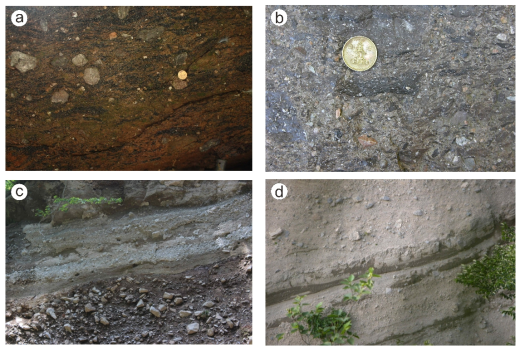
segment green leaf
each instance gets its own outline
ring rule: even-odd
[[[456,282],[475,288],[477,293],[490,300],[494,295],[499,295],[507,299],[513,300],[515,297],[515,261],[516,257],[515,252],[515,227],[509,227],[506,223],[501,224],[503,245],[495,245],[491,252],[478,260],[473,260],[472,264],[460,266],[462,269],[456,278]],[[505,314],[515,318],[513,310],[502,311]]]
[[[288,309],[288,315],[293,321],[291,324],[291,333],[299,331],[301,335],[305,335],[310,338],[317,339],[324,345],[336,345],[348,343],[353,344],[353,337],[358,335],[351,333],[352,321],[347,312],[343,309],[331,309],[328,313],[322,306],[322,301],[316,304],[314,310],[302,311],[302,306],[309,305],[305,303],[302,305],[301,301],[305,296],[297,296],[294,301],[294,307]],[[342,281],[343,289],[351,289],[353,294],[344,295],[343,301],[351,300],[358,301],[363,295],[370,294],[373,286],[372,275],[369,273],[362,276],[365,280],[354,282],[355,276],[351,275],[348,279]]]

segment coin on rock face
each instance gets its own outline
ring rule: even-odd
[[[377,59],[377,50],[375,44],[368,38],[361,36],[357,36],[349,39],[345,44],[342,51],[342,57],[347,66],[353,70],[358,71],[365,71],[371,68],[375,63]]]

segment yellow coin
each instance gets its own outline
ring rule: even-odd
[[[342,56],[346,65],[353,70],[358,71],[365,71],[371,68],[375,63],[377,59],[377,49],[374,43],[369,38],[361,36],[357,36],[349,39],[345,44],[342,51]]]
[[[182,80],[185,80],[187,77],[187,72],[183,70],[182,70],[178,72],[178,78]]]

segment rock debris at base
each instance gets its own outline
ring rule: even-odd
[[[7,302],[6,311],[6,340],[8,344],[75,344],[79,343],[100,344],[225,344],[247,344],[252,333],[251,326],[252,303],[251,292],[251,275],[241,268],[252,262],[250,258],[242,257],[233,257],[212,265],[198,267],[191,271],[172,275],[145,275],[98,281],[75,287],[68,291],[38,296],[37,300],[23,299]],[[164,305],[163,312],[152,306],[147,310],[136,306],[140,295],[138,284],[147,285],[149,291],[143,302],[159,307]],[[184,301],[181,307],[169,299],[163,298],[165,290],[171,290],[175,294],[179,294]],[[87,305],[95,305],[99,306],[96,312],[72,301],[72,297],[78,297],[82,301],[90,301]],[[190,310],[213,300],[213,306],[194,313]],[[93,294],[89,291],[95,286],[101,294]],[[225,277],[229,283],[221,285],[220,278]],[[188,273],[193,277],[189,280],[183,277]],[[133,278],[130,282],[125,278]],[[107,302],[102,303],[103,297]]]

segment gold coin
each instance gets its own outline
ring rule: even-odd
[[[187,77],[187,72],[183,70],[182,70],[178,72],[178,78],[182,80],[185,80]]]
[[[346,65],[353,70],[358,71],[365,71],[371,68],[375,63],[377,59],[377,49],[374,43],[369,38],[361,36],[357,36],[349,39],[345,44],[342,51],[342,56]]]

